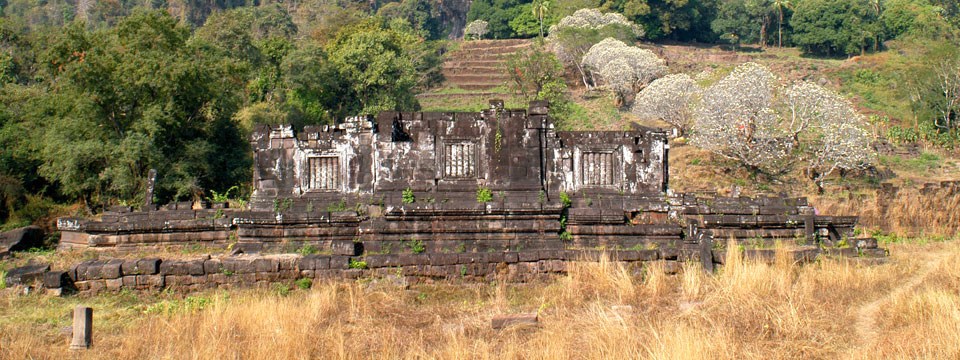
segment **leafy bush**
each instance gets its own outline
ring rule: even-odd
[[[349,264],[349,268],[354,269],[364,269],[367,267],[367,263],[364,261],[360,260],[360,261],[352,259],[350,259]]]
[[[425,251],[425,247],[421,239],[411,239],[411,241],[405,245],[410,248],[413,253],[421,253]]]
[[[408,188],[402,191],[402,202],[406,204],[410,204],[415,202],[415,197],[413,192],[408,186]]]
[[[308,278],[301,278],[297,280],[296,279],[295,283],[298,288],[302,290],[306,290],[312,287],[312,280]]]
[[[478,202],[483,203],[492,201],[492,193],[489,189],[482,187],[478,185],[478,189],[476,193],[476,197]]]
[[[295,252],[301,255],[305,255],[316,254],[320,253],[320,250],[312,245],[308,243],[305,243]]]
[[[561,191],[560,194],[560,199],[564,207],[569,207],[572,205],[572,201],[569,196],[566,192]]]

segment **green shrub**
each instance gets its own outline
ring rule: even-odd
[[[481,203],[489,202],[492,201],[492,192],[488,189],[478,185],[478,189],[476,193],[477,201]]]
[[[572,201],[567,193],[561,191],[560,195],[560,199],[564,207],[569,207],[572,205]]]
[[[301,278],[297,280],[296,279],[295,283],[298,288],[302,290],[305,290],[311,288],[312,284],[312,280],[308,278]]]
[[[406,204],[410,204],[415,202],[415,197],[413,191],[408,187],[407,189],[403,190],[402,195],[402,202]]]
[[[296,250],[296,253],[303,255],[317,254],[320,253],[320,250],[311,244],[307,243],[304,243],[300,248]]]
[[[367,267],[367,263],[364,261],[359,261],[352,259],[350,259],[349,266],[349,268],[354,269],[364,269]]]
[[[343,199],[341,201],[330,204],[327,208],[327,211],[331,212],[340,211],[345,211],[347,207],[346,205],[346,201],[347,200]]]
[[[293,200],[288,198],[284,199],[278,198],[274,200],[273,208],[275,213],[281,213],[285,212],[291,208],[293,204]]]
[[[421,253],[425,251],[425,247],[422,241],[423,240],[415,239],[411,239],[411,241],[410,242],[406,244],[411,250],[414,253]]]

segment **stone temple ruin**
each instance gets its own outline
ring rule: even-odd
[[[247,281],[272,281],[305,276],[359,276],[364,272],[401,272],[412,277],[487,277],[506,272],[521,280],[537,274],[564,271],[564,261],[602,252],[622,262],[696,260],[709,269],[722,260],[723,246],[729,239],[762,247],[776,241],[812,245],[799,257],[810,258],[851,234],[858,218],[816,215],[804,198],[696,196],[669,191],[669,146],[666,131],[634,125],[627,131],[556,132],[545,102],[531,102],[528,109],[504,109],[502,101],[494,101],[480,113],[415,112],[383,112],[376,116],[354,116],[335,126],[308,126],[297,134],[290,126],[259,126],[249,137],[254,154],[253,191],[248,209],[232,209],[223,204],[171,203],[158,208],[147,204],[140,212],[117,206],[98,219],[61,218],[61,247],[127,250],[195,244],[242,249],[246,254],[316,249],[320,255],[297,256],[293,261],[281,256],[239,256],[189,261],[166,261],[167,268],[151,263],[155,273],[144,275],[134,265],[126,264],[136,276],[161,276],[160,280],[113,282],[135,288],[207,284],[193,277],[213,277],[223,268],[238,274],[284,273],[246,277]],[[76,265],[61,276],[80,283],[112,280],[99,273],[109,263],[101,260]],[[852,254],[883,254],[874,241],[861,241],[845,251]],[[117,279],[124,277],[120,262],[115,261]],[[213,260],[219,265],[205,271],[205,265]]]

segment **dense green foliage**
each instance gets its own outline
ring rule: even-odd
[[[832,55],[849,55],[878,49],[883,35],[883,30],[877,13],[868,0],[804,0],[797,5],[792,18],[795,43],[806,51],[817,54]]]
[[[424,2],[393,5],[395,16],[356,16],[323,25],[324,32],[303,33],[284,6],[243,7],[211,15],[201,27],[193,29],[165,11],[132,11],[111,26],[93,26],[81,21],[67,22],[60,28],[22,22],[16,17],[0,19],[0,128],[0,222],[9,219],[35,221],[55,201],[80,201],[94,210],[106,203],[141,204],[148,169],[159,170],[155,200],[200,199],[213,191],[221,191],[249,181],[250,157],[244,136],[255,124],[292,123],[298,126],[338,122],[348,115],[373,114],[385,109],[418,110],[414,89],[436,83],[443,43],[423,39],[442,36],[437,24],[417,11],[405,11]]]

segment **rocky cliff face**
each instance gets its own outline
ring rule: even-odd
[[[451,30],[447,38],[453,40],[463,38],[465,25],[466,25],[467,13],[470,7],[472,0],[438,0],[443,25],[446,29],[448,26]]]

